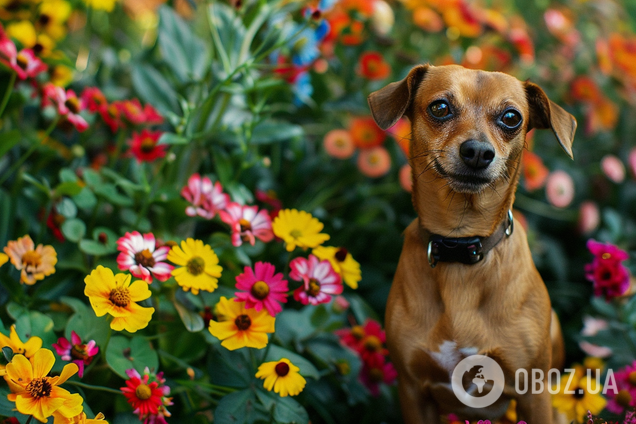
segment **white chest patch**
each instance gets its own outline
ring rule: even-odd
[[[471,347],[457,348],[457,343],[454,341],[449,341],[447,340],[438,346],[438,352],[429,352],[432,358],[444,369],[451,375],[458,363],[466,357],[477,354],[478,350],[476,347]]]

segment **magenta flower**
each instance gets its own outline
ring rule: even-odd
[[[192,205],[187,207],[185,212],[189,216],[200,216],[207,219],[212,219],[218,211],[225,209],[230,200],[229,196],[223,192],[221,184],[217,182],[213,185],[211,181],[208,177],[201,177],[197,172],[189,178],[187,185],[182,189],[181,194]]]
[[[275,274],[275,267],[269,263],[257,262],[254,267],[254,271],[249,267],[245,267],[244,272],[236,277],[236,289],[243,290],[235,293],[237,303],[244,300],[246,309],[253,308],[258,312],[264,307],[268,312],[273,317],[282,311],[281,303],[287,303],[288,282],[283,279],[283,274],[279,273]]]
[[[164,417],[170,417],[171,413],[167,410],[167,406],[174,405],[170,396],[170,387],[166,385],[166,380],[163,376],[163,372],[156,373],[152,372],[152,374],[147,366],[142,375],[134,369],[127,370],[126,373],[129,379],[125,382],[126,386],[120,389],[133,408],[133,413],[138,415],[139,420],[144,424],[168,424]]]
[[[626,252],[611,244],[600,243],[592,239],[587,241],[587,246],[591,253],[595,256],[593,262],[585,265],[586,278],[590,281],[594,283],[595,296],[605,295],[606,300],[625,294],[629,287],[629,272],[621,262],[629,258]]]
[[[82,132],[88,128],[88,124],[79,113],[83,108],[83,104],[73,90],[66,91],[61,87],[56,86],[51,83],[48,83],[43,86],[43,91],[42,106],[54,105],[59,115],[69,122],[80,132]]]
[[[84,367],[90,364],[99,350],[94,340],[90,340],[87,344],[82,344],[82,340],[73,330],[71,336],[71,342],[64,337],[60,337],[57,342],[52,345],[62,360],[75,363],[79,367],[78,375],[81,379],[83,377]]]
[[[331,301],[331,295],[341,294],[343,290],[342,282],[340,277],[333,269],[329,261],[326,260],[320,261],[313,255],[309,255],[308,259],[300,257],[295,259],[290,263],[291,271],[289,277],[297,281],[301,281],[305,284],[294,291],[294,299],[305,305],[310,304],[315,305]]]
[[[618,391],[612,390],[607,390],[607,395],[608,399],[607,408],[611,413],[622,414],[626,408],[636,407],[636,360],[633,363],[620,370],[615,372],[614,375]]]
[[[117,241],[118,249],[121,253],[117,257],[118,266],[120,270],[129,270],[135,277],[140,278],[147,282],[148,284],[152,283],[153,276],[160,281],[165,281],[170,278],[173,266],[163,261],[167,258],[170,247],[164,246],[157,248],[155,238],[151,232],[143,235],[136,231],[131,233],[127,233]]]
[[[47,70],[48,66],[39,59],[31,49],[24,49],[14,55],[15,50],[15,46],[10,40],[6,39],[4,40],[0,40],[0,62],[9,67],[16,72],[17,76],[20,80],[24,80],[28,78],[33,78],[42,72]]]
[[[266,210],[258,211],[258,206],[253,206],[241,205],[232,201],[224,210],[219,212],[220,218],[232,228],[232,242],[235,247],[239,246],[244,242],[249,242],[253,247],[256,238],[266,243],[272,240],[274,236],[272,230],[271,219]]]
[[[382,355],[373,355],[364,361],[363,367],[360,372],[360,380],[369,390],[373,396],[380,396],[379,387],[380,383],[384,383],[390,385],[394,383],[397,377],[397,372],[391,363],[386,361],[386,357]]]

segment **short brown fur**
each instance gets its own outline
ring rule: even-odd
[[[549,394],[517,396],[514,390],[514,376],[517,369],[541,369],[546,373],[550,367],[560,368],[563,360],[563,343],[556,315],[552,313],[547,290],[533,263],[524,230],[517,224],[513,234],[501,242],[478,264],[440,263],[432,269],[427,260],[426,243],[421,236],[422,230],[449,237],[488,236],[494,233],[512,207],[526,132],[533,128],[551,128],[569,157],[577,123],[572,116],[549,100],[541,88],[530,82],[522,82],[506,74],[471,70],[458,66],[439,66],[420,65],[404,79],[369,95],[369,104],[378,126],[387,129],[404,115],[412,122],[412,135],[410,147],[413,182],[413,203],[418,216],[406,229],[404,244],[387,305],[386,326],[389,351],[399,373],[399,391],[405,423],[437,424],[441,413],[455,413],[466,419],[494,419],[503,414],[510,399],[517,398],[519,418],[531,424],[548,424],[553,421]],[[478,353],[495,358],[505,371],[506,385],[503,397],[486,409],[472,409],[460,403],[449,388],[449,373],[432,356],[446,340],[454,342],[457,348],[477,348]],[[470,139],[490,144],[495,150],[495,159],[480,175],[488,182],[476,187],[458,176],[466,173],[458,152],[461,144]],[[523,121],[515,131],[502,130],[497,120],[505,110],[513,107],[521,114]],[[441,123],[429,113],[429,104],[441,99],[448,101],[454,114],[452,119]]]

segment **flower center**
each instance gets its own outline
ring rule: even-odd
[[[148,153],[152,152],[155,147],[156,143],[155,142],[152,138],[147,137],[142,140],[141,145],[141,149],[144,153]]]
[[[129,305],[130,299],[130,295],[128,289],[123,287],[117,287],[112,289],[109,296],[109,300],[115,305],[121,307],[125,307]]]
[[[67,98],[64,104],[72,113],[76,114],[80,112],[80,107],[79,100],[75,97],[70,97],[68,98]]]
[[[630,384],[636,386],[636,371],[631,371],[628,377]]]
[[[251,325],[251,320],[249,316],[244,314],[238,316],[235,320],[235,324],[239,330],[244,331],[248,329]]]
[[[619,391],[615,398],[616,402],[620,405],[624,407],[629,407],[631,403],[632,399],[632,397],[628,391],[624,389]]]
[[[52,390],[52,386],[48,380],[45,376],[44,378],[34,379],[27,385],[26,390],[30,393],[33,398],[37,399],[50,396]]]
[[[148,399],[152,396],[152,392],[151,388],[147,385],[145,384],[141,384],[136,388],[135,393],[138,399],[142,400],[146,400]]]
[[[135,260],[138,264],[143,266],[147,268],[149,267],[153,267],[155,264],[155,260],[152,254],[148,249],[144,249],[144,250],[136,253],[135,256]]]
[[[288,364],[284,362],[279,362],[275,367],[275,372],[276,372],[278,376],[282,377],[286,376],[289,372],[290,368]]]
[[[239,220],[239,223],[241,228],[241,232],[249,231],[253,230],[252,229],[250,221],[247,220],[243,218]]]
[[[302,232],[301,231],[297,229],[294,229],[290,231],[290,235],[295,239],[297,239],[301,237],[302,236]]]
[[[27,267],[31,266],[32,267],[36,267],[40,265],[41,265],[41,255],[35,251],[34,250],[30,250],[23,254],[22,259],[23,264]]]
[[[603,253],[601,257],[606,260],[611,258],[612,255],[611,254],[606,252],[607,253]]]
[[[351,333],[354,338],[358,340],[363,340],[361,339],[365,336],[365,332],[364,330],[361,326],[357,325],[352,328]]]
[[[26,70],[28,66],[29,61],[27,57],[20,53],[19,53],[16,58],[17,63],[22,69]]]
[[[348,252],[346,248],[341,248],[336,252],[335,257],[339,262],[343,262],[346,259]]]
[[[319,282],[315,279],[314,280],[313,278],[309,280],[309,288],[307,291],[312,297],[316,297],[320,292],[320,288],[321,286]]]
[[[41,14],[38,20],[40,24],[44,25],[45,26],[51,21],[51,17],[45,14]]]
[[[86,349],[86,345],[73,345],[73,346],[70,353],[72,358],[76,359],[85,360],[89,358],[89,356],[87,353]]]
[[[260,300],[266,298],[269,293],[270,290],[268,284],[263,281],[258,281],[256,282],[255,282],[251,289],[251,294],[255,297]]]
[[[610,280],[612,275],[610,271],[606,271],[601,274],[601,279],[604,280]]]
[[[584,398],[585,394],[586,393],[582,390],[577,389],[573,391],[575,392],[573,395],[574,398],[578,400],[580,400]]]
[[[378,164],[379,160],[379,157],[376,155],[370,155],[369,158],[369,164],[374,165]]]
[[[383,381],[383,375],[384,377],[382,370],[377,368],[374,368],[369,371],[369,376],[371,381],[378,383],[382,381]]]
[[[364,348],[369,351],[376,352],[382,349],[382,343],[378,337],[373,335],[367,336],[364,342]]]
[[[186,266],[188,270],[189,273],[195,276],[199,275],[199,274],[203,273],[205,266],[205,262],[201,257],[195,256],[189,260]]]

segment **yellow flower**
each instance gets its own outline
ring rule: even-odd
[[[94,419],[87,419],[85,411],[80,414],[71,418],[60,417],[56,416],[53,424],[109,424],[105,420],[105,416],[101,413],[97,414]]]
[[[35,29],[33,25],[30,21],[26,20],[11,23],[6,26],[6,33],[11,37],[15,39],[21,43],[24,48],[30,48],[34,46],[36,42],[36,33]]]
[[[607,402],[600,392],[596,394],[588,393],[588,386],[593,390],[597,391],[597,384],[601,385],[593,378],[588,379],[581,366],[575,367],[574,376],[569,388],[567,384],[571,374],[561,376],[558,393],[552,395],[552,405],[560,412],[566,415],[568,422],[573,420],[577,423],[583,423],[588,410],[595,415],[603,410]],[[566,389],[575,393],[571,394],[565,393]]]
[[[294,250],[296,246],[303,248],[315,248],[330,238],[330,236],[319,232],[324,228],[323,224],[307,212],[294,209],[286,209],[280,211],[278,215],[274,220],[272,224],[272,228],[275,235],[284,240],[286,244],[286,249],[290,252]]]
[[[38,280],[42,280],[46,276],[53,274],[56,271],[54,267],[57,262],[57,255],[55,250],[51,245],[44,246],[40,244],[35,248],[34,243],[28,234],[16,241],[9,241],[7,246],[4,248],[4,252],[10,257],[12,263],[21,273],[21,282],[31,286]]]
[[[218,279],[221,275],[223,268],[219,265],[219,261],[217,256],[209,245],[205,245],[201,240],[196,240],[189,238],[181,243],[181,247],[174,245],[168,254],[167,259],[180,267],[175,268],[171,273],[175,278],[178,284],[186,291],[191,289],[192,293],[196,295],[201,290],[212,292],[218,287]]]
[[[29,358],[33,356],[42,346],[42,339],[36,336],[30,337],[27,341],[23,343],[18,336],[14,325],[11,325],[10,332],[9,338],[0,332],[0,349],[6,347],[10,347],[14,354],[21,354]],[[0,376],[4,376],[6,373],[4,365],[0,364]]]
[[[62,87],[66,87],[73,79],[73,70],[66,66],[62,65],[58,65],[53,68],[51,74],[51,81],[54,85]]]
[[[108,313],[114,318],[110,324],[111,328],[116,331],[125,330],[132,333],[147,326],[155,309],[151,307],[143,307],[135,303],[149,298],[151,293],[146,282],[139,280],[131,283],[131,275],[120,273],[115,276],[111,270],[99,265],[90,275],[85,278],[85,295],[89,297],[90,302],[97,316],[102,316]]]
[[[266,362],[259,366],[256,376],[258,378],[264,379],[264,388],[270,392],[272,389],[282,397],[290,395],[294,396],[300,393],[304,388],[306,384],[306,380],[299,373],[299,368],[294,365],[285,357],[278,361]]]
[[[342,278],[347,285],[353,289],[358,289],[358,283],[361,279],[361,272],[359,264],[345,248],[340,248],[328,246],[320,246],[312,250],[312,253],[321,260],[328,260],[331,264],[333,268]]]
[[[39,16],[36,22],[36,26],[39,33],[43,32],[47,34],[52,38],[56,40],[62,39],[66,34],[66,28],[64,24],[68,19],[72,10],[71,6],[66,0],[43,0],[38,9]]]
[[[4,377],[12,392],[7,397],[9,401],[15,402],[16,409],[23,415],[32,415],[41,422],[46,422],[49,416],[62,416],[68,418],[78,415],[82,410],[83,398],[78,394],[72,394],[59,386],[78,371],[78,366],[73,363],[65,365],[60,376],[52,377],[47,376],[56,361],[52,352],[47,349],[39,349],[29,361],[24,355],[15,355],[12,360],[6,367],[7,373]]]
[[[4,254],[5,253],[0,253],[0,266],[4,265],[9,259],[8,255]]]
[[[258,312],[254,309],[245,309],[244,302],[236,302],[233,298],[229,300],[225,297],[221,297],[216,309],[220,322],[210,320],[209,329],[210,333],[222,341],[221,345],[225,347],[229,350],[233,350],[244,347],[252,347],[260,349],[266,346],[268,342],[268,338],[267,333],[273,333],[275,330],[275,318],[269,315],[268,311],[265,308]]]
[[[106,12],[110,12],[113,10],[117,0],[84,0],[84,2],[87,6],[97,10],[105,10]]]

